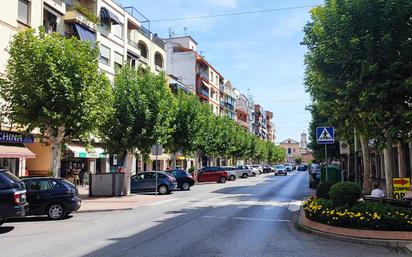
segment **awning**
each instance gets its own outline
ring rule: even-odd
[[[117,15],[116,15],[112,12],[107,9],[108,8],[102,7],[100,13],[101,11],[101,18],[102,20],[106,19],[110,19],[112,22],[112,24],[120,24],[122,23]]]
[[[71,151],[74,153],[74,157],[79,158],[91,158],[93,159],[104,158],[102,159],[106,158],[105,150],[103,148],[97,147],[93,147],[89,149],[86,149],[85,147],[74,145],[70,145],[66,144],[66,147]]]
[[[74,24],[76,30],[79,36],[79,39],[83,41],[90,41],[91,43],[95,43],[96,41],[96,34],[85,27],[79,24]]]
[[[170,156],[166,154],[159,155],[156,157],[155,155],[149,154],[149,159],[153,161],[154,159],[155,161],[157,157],[157,160],[170,160]]]
[[[0,158],[34,158],[37,156],[27,148],[23,146],[14,146],[0,145]]]

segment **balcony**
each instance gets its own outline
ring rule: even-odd
[[[69,24],[80,23],[86,26],[92,30],[96,32],[97,26],[95,22],[89,20],[86,16],[77,10],[75,9],[70,9],[72,10],[68,10],[64,16],[64,21]]]
[[[241,126],[248,129],[249,127],[249,126],[248,122],[242,121],[244,120],[237,119],[236,122]]]
[[[199,77],[207,81],[209,81],[209,77],[208,72],[205,71],[201,69],[200,71],[199,69],[198,75]]]

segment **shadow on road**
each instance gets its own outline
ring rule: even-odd
[[[19,218],[11,218],[6,221],[7,223],[24,222],[42,222],[46,221],[51,222],[58,222],[62,220],[67,220],[72,218],[73,217],[72,215],[68,215],[68,216],[60,220],[53,220],[49,218],[46,216],[31,216]]]
[[[13,226],[1,226],[0,229],[0,234],[4,234],[9,232],[15,229],[14,228]]]

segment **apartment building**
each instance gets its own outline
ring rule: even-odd
[[[266,118],[266,124],[267,136],[267,140],[274,143],[275,141],[275,129],[273,121],[272,123],[273,116],[273,112],[271,112],[266,110],[264,111],[264,115]]]
[[[235,108],[235,91],[234,93],[235,88],[232,85],[230,80],[227,80],[224,84],[220,86],[220,112],[222,116],[224,116],[229,117],[229,118],[234,120],[236,119]]]
[[[236,118],[236,122],[247,131],[249,131],[249,124],[248,105],[248,98],[243,94],[238,93],[236,99],[235,106]]]
[[[122,8],[113,0],[2,0],[2,8],[0,12],[0,74],[4,73],[6,64],[9,57],[6,50],[14,34],[21,30],[43,26],[47,34],[56,32],[68,37],[76,36],[81,40],[86,40],[94,43],[98,42],[100,50],[99,65],[100,69],[107,74],[108,78],[113,82],[116,66],[128,64],[134,67],[141,65],[149,67],[151,71],[157,73],[166,69],[166,55],[164,41],[147,29],[143,24],[147,24],[151,22],[133,7]],[[16,175],[26,175],[26,169],[32,174],[47,175],[51,158],[50,144],[39,139],[35,135],[27,137],[15,131],[4,123],[1,124],[0,135],[7,135],[0,138],[0,167],[10,168]],[[117,166],[122,165],[121,160],[117,161],[116,156],[109,156],[104,154],[104,150],[98,143],[93,145],[94,155],[79,145],[66,145],[64,152],[72,155],[74,159],[71,163],[62,164],[62,169],[79,166],[90,172],[105,172],[116,170]],[[160,163],[159,168],[164,169],[167,165],[168,155],[160,156]],[[135,160],[132,169],[136,171],[139,161]],[[149,162],[143,166],[152,169],[153,163]]]
[[[220,115],[220,86],[224,86],[224,77],[202,56],[197,51],[198,44],[192,37],[188,36],[163,39],[166,43],[167,61],[166,69],[167,73],[177,78],[191,90],[191,91],[196,93],[201,101],[209,104],[216,115]]]

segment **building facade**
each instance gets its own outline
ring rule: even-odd
[[[233,120],[237,119],[236,118],[235,111],[235,94],[234,89],[230,81],[229,80],[224,83],[224,84],[220,86],[220,112],[222,116],[224,116],[228,117]]]
[[[6,64],[9,56],[6,50],[14,34],[21,30],[43,26],[46,33],[59,33],[67,37],[76,37],[81,40],[90,41],[93,45],[98,42],[100,51],[99,62],[99,68],[113,81],[115,73],[115,68],[127,64],[137,68],[140,65],[148,67],[154,74],[166,69],[166,54],[164,41],[141,24],[147,24],[148,20],[140,13],[132,7],[123,8],[113,0],[3,0],[0,15],[0,74],[4,73]],[[16,175],[27,175],[26,169],[32,175],[47,175],[50,169],[51,151],[50,143],[44,139],[40,140],[36,135],[29,135],[34,139],[30,142],[16,142],[18,148],[12,148],[7,140],[0,141],[0,167],[6,167],[14,171]],[[69,169],[75,166],[92,173],[113,171],[123,163],[114,156],[103,155],[104,149],[99,145],[98,140],[94,140],[92,152],[79,145],[64,145],[63,156],[72,161],[62,164],[62,175],[65,173],[63,169]],[[27,137],[17,132],[6,122],[2,122],[0,131],[3,135],[7,133],[16,133],[22,137]],[[135,172],[140,161],[136,160],[131,167]],[[163,160],[161,167],[167,167],[167,160]],[[150,160],[146,166],[153,166]],[[9,158],[4,160],[1,156]]]
[[[236,99],[235,106],[236,118],[236,122],[243,128],[247,131],[249,131],[249,125],[248,104],[248,98],[243,94],[238,94],[237,98]]]
[[[294,163],[295,158],[297,158],[301,157],[300,148],[299,142],[296,141],[290,138],[288,138],[280,143],[280,146],[285,149],[286,153],[285,158],[285,162],[290,163]]]

